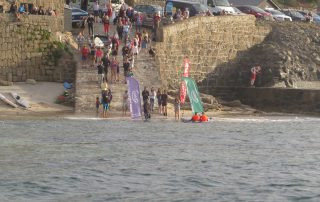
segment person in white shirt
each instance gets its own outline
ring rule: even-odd
[[[93,6],[94,16],[95,21],[97,24],[99,16],[99,12],[100,8],[99,3],[100,2],[96,1]]]

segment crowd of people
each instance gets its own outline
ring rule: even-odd
[[[118,15],[114,17],[114,21],[111,20],[114,14],[111,5],[101,17],[95,12],[82,20],[81,30],[76,38],[78,45],[78,49],[81,54],[82,68],[96,70],[98,75],[98,82],[101,87],[101,98],[96,98],[96,103],[97,115],[99,112],[99,106],[102,105],[103,110],[102,117],[107,117],[107,113],[112,99],[112,94],[108,84],[116,84],[121,82],[122,79],[125,84],[126,82],[126,77],[132,77],[135,66],[135,59],[138,57],[139,53],[144,51],[146,53],[150,43],[150,34],[146,29],[142,29],[140,16],[137,14],[135,19],[132,19],[131,8],[125,9],[125,5],[121,7]],[[97,37],[94,28],[100,27],[101,25],[101,30],[103,30],[108,42],[104,41],[103,45],[96,43]],[[129,108],[128,105],[128,101],[123,101],[123,110],[124,116]],[[125,91],[124,100],[128,99],[127,91],[126,93]],[[155,97],[151,97],[149,103],[154,101]],[[149,108],[153,111],[153,104]],[[123,71],[123,76],[119,73]],[[113,33],[111,35],[111,29]]]
[[[16,0],[15,0],[11,2],[9,12],[10,13],[14,14],[17,18],[19,21],[21,15],[42,15],[57,16],[57,11],[54,9],[50,7],[51,8],[43,8],[43,6],[36,6],[32,4],[21,3],[19,6]]]

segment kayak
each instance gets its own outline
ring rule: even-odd
[[[17,108],[18,106],[8,99],[2,94],[0,92],[0,100],[1,100],[12,107]]]
[[[19,105],[25,108],[29,108],[30,106],[29,107],[29,102],[24,99],[16,93],[12,92],[11,91],[11,95]]]

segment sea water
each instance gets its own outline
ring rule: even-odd
[[[151,120],[150,122],[123,120],[50,120],[28,121],[0,121],[0,201],[229,201],[320,201],[320,119],[303,117],[243,117],[241,118],[217,118],[212,122],[204,124],[183,123],[165,120]]]

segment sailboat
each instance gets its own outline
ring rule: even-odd
[[[200,96],[196,83],[192,78],[188,77],[183,77],[182,79],[186,84],[187,88],[187,92],[191,105],[193,115],[195,113],[201,113],[204,111],[203,108]]]
[[[193,114],[197,113],[199,114],[203,112],[204,112],[203,106],[202,103],[198,89],[196,83],[192,78],[188,77],[183,77],[182,79],[186,86],[187,90],[187,94],[189,98]],[[189,119],[181,119],[183,123],[184,122],[191,122],[191,120]]]

